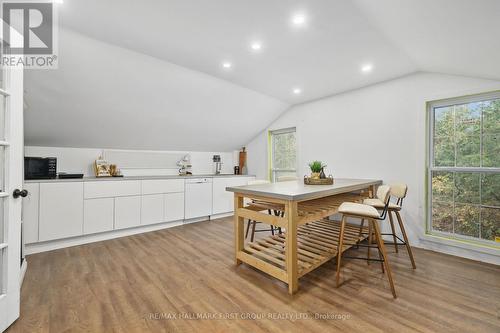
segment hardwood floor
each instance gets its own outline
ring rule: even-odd
[[[21,318],[6,332],[282,332],[500,332],[500,267],[418,249],[414,251],[417,269],[413,270],[404,249],[395,255],[393,247],[388,246],[398,298],[393,300],[387,281],[378,264],[367,265],[363,260],[343,259],[342,279],[346,282],[339,288],[335,289],[335,263],[331,261],[300,279],[300,291],[292,297],[288,294],[286,285],[245,265],[234,266],[232,218],[227,218],[214,221],[194,224],[128,237],[28,256],[28,269],[22,290]],[[365,254],[366,249],[350,250],[349,255]],[[209,318],[227,315],[229,319]],[[195,320],[196,313],[205,317]],[[179,318],[190,314],[190,318]]]

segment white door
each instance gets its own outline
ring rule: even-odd
[[[20,301],[21,244],[21,197],[27,193],[22,190],[23,180],[23,68],[1,68],[0,103],[0,332],[5,330],[19,317]]]

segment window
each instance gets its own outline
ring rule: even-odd
[[[277,181],[279,177],[288,176],[296,176],[296,128],[289,128],[287,129],[276,130],[270,132],[271,162],[271,179],[273,182]]]
[[[432,234],[448,237],[477,241],[496,246],[500,240],[500,92],[444,101],[431,102],[429,106],[430,117],[429,200],[430,207],[427,230]]]

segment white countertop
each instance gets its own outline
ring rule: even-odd
[[[336,178],[333,185],[305,185],[302,179],[295,181],[289,181],[274,183],[251,185],[232,187],[227,187],[226,190],[232,192],[265,197],[295,201],[299,201],[312,199],[361,190],[373,185],[376,186],[382,184],[382,180],[356,179],[350,179]]]
[[[62,182],[78,182],[101,181],[112,181],[135,180],[150,180],[173,179],[183,179],[200,178],[237,177],[252,177],[255,175],[245,175],[223,174],[218,175],[210,174],[200,174],[196,175],[190,175],[184,176],[174,175],[152,176],[135,176],[113,177],[86,177],[82,178],[62,179],[57,178],[55,179],[47,179],[25,180],[24,183],[39,183]]]

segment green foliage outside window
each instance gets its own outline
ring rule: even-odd
[[[272,169],[273,179],[276,180],[284,176],[296,176],[296,171],[295,173],[297,156],[296,139],[296,133],[294,128],[288,131],[280,131],[272,132]]]
[[[434,167],[459,168],[484,168],[483,171],[468,172],[457,170],[440,171],[436,170],[432,171],[432,229],[439,231],[494,241],[496,237],[500,237],[500,173],[487,168],[500,168],[500,99],[436,108],[434,110],[434,136],[433,159]]]

